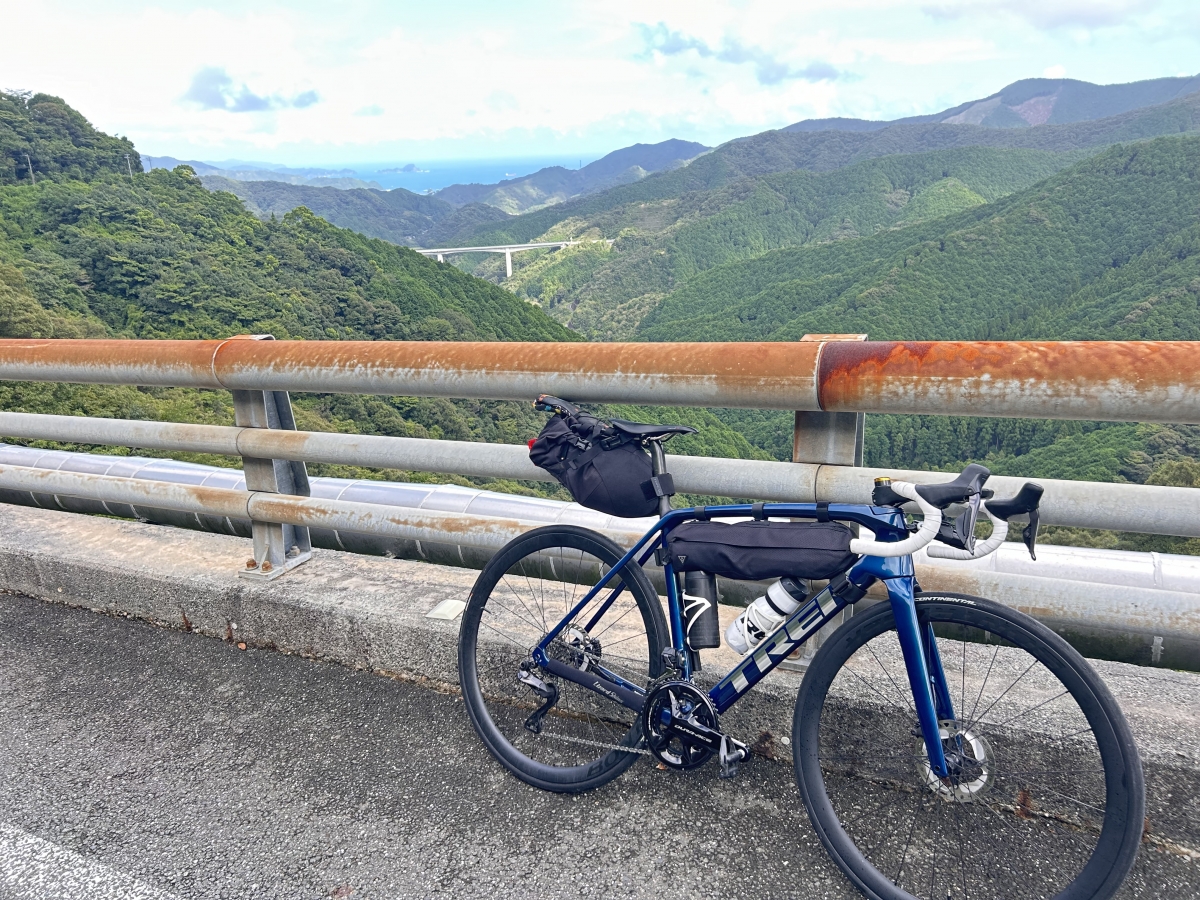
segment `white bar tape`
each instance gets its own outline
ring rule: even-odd
[[[925,501],[916,491],[915,487],[912,483],[896,481],[891,484],[891,488],[898,494],[917,503],[924,515],[924,519],[916,533],[910,537],[897,542],[883,542],[867,539],[852,539],[849,548],[852,553],[868,556],[883,557],[896,557],[908,555],[928,545],[935,537],[939,531],[942,519],[941,510]]]

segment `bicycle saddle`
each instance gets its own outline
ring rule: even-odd
[[[624,420],[614,418],[609,420],[611,424],[615,429],[628,435],[644,439],[650,439],[680,434],[691,434],[698,433],[697,429],[689,426],[634,423]]]
[[[924,484],[915,486],[917,493],[930,504],[942,509],[955,503],[965,502],[972,494],[981,493],[984,484],[991,474],[986,467],[976,464],[970,464],[951,482],[940,484]]]

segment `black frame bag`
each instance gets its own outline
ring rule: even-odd
[[[571,417],[560,413],[551,418],[536,439],[529,444],[529,457],[534,464],[551,473],[580,505],[611,515],[628,518],[655,516],[658,512],[658,501],[650,482],[653,473],[651,458],[637,439],[618,431],[594,416],[581,412]]]
[[[858,558],[848,547],[855,534],[846,525],[836,522],[787,522],[751,521],[735,523],[697,521],[683,524],[672,530],[667,541],[668,552],[676,571],[703,571],[734,580],[755,581],[787,577],[810,579],[827,579],[848,569]]]

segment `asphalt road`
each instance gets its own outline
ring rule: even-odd
[[[577,798],[546,794],[509,778],[481,749],[455,694],[264,650],[242,650],[220,641],[8,595],[0,597],[0,897],[15,900],[215,898],[560,898],[631,897],[852,898],[858,896],[827,859],[808,825],[788,767],[757,758],[733,781],[719,781],[711,767],[686,775],[658,771],[645,761],[604,789]],[[1123,896],[1177,897],[1180,886],[1197,884],[1197,864],[1145,852]]]

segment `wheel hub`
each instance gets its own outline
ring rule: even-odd
[[[918,774],[926,787],[948,801],[964,803],[974,802],[991,788],[995,780],[995,758],[989,743],[978,731],[966,728],[956,720],[940,720],[939,731],[948,770],[948,777],[942,778],[934,773],[929,763],[924,740],[918,743]]]

